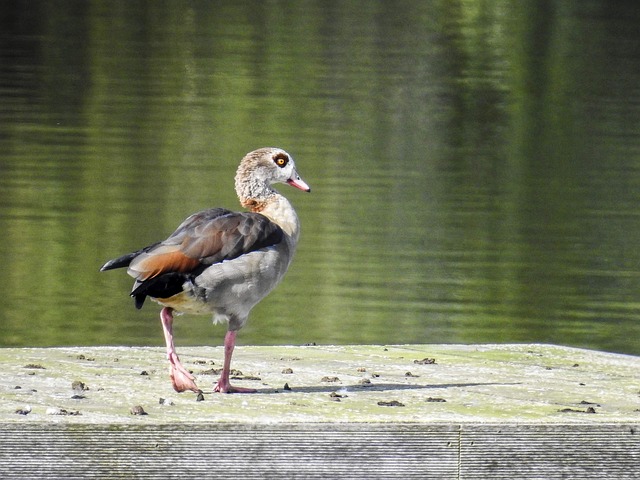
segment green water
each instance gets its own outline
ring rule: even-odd
[[[356,2],[8,2],[0,15],[0,290],[0,345],[161,345],[163,340],[155,304],[136,312],[128,295],[132,280],[122,272],[97,272],[106,260],[166,237],[188,214],[209,207],[239,208],[233,189],[233,174],[242,155],[260,146],[280,146],[292,154],[312,194],[281,188],[297,209],[303,228],[297,256],[283,284],[255,309],[238,342],[248,344],[545,342],[640,354],[640,189],[640,7],[631,2],[613,7],[605,1],[566,2],[368,1]],[[176,325],[177,344],[220,344],[224,331],[205,317],[184,317]]]

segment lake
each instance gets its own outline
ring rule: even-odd
[[[367,343],[551,343],[640,355],[640,6],[637,2],[555,1],[438,2],[434,1],[175,2],[34,1],[3,4],[0,39],[0,272],[0,346],[99,345],[163,345],[156,304],[137,311],[128,295],[133,281],[122,271],[99,273],[98,268],[107,260],[167,237],[188,214],[215,206],[240,209],[233,187],[234,170],[245,153],[261,146],[280,146],[292,154],[312,193],[279,187],[295,206],[303,226],[297,255],[284,282],[254,310],[238,338],[240,344]],[[175,324],[177,345],[220,345],[225,331],[206,317],[183,316]]]

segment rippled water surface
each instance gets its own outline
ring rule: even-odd
[[[0,291],[0,345],[161,345],[163,340],[155,304],[136,312],[128,295],[132,280],[121,271],[98,273],[103,261],[164,238],[191,212],[214,206],[239,207],[233,188],[234,171],[243,154],[260,146],[281,146],[293,154],[312,194],[281,186],[298,211],[303,230],[297,256],[283,284],[256,308],[238,340],[243,344],[545,342],[640,354],[640,7],[633,2],[502,2],[385,2],[10,2],[0,12]],[[175,323],[178,344],[220,344],[224,329],[204,317],[184,317]]]

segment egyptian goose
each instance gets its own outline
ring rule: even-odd
[[[241,204],[251,212],[234,212],[221,208],[205,210],[191,215],[165,240],[107,262],[100,271],[128,267],[127,273],[135,279],[131,294],[138,309],[142,307],[147,296],[163,306],[160,316],[165,338],[172,382],[175,390],[201,392],[190,373],[181,363],[175,349],[172,332],[173,312],[201,314],[212,313],[214,323],[229,322],[224,341],[224,362],[221,376],[214,388],[214,392],[235,393],[248,393],[256,390],[231,386],[229,381],[230,367],[237,331],[245,325],[251,309],[272,290],[282,279],[292,261],[299,235],[299,220],[290,202],[270,186],[275,183],[285,183],[307,192],[311,189],[297,173],[293,158],[284,150],[277,148],[262,148],[246,154],[240,164],[235,177],[235,188]]]

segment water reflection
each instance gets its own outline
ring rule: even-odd
[[[126,295],[131,281],[122,274],[97,274],[104,260],[167,236],[187,214],[212,206],[236,207],[232,178],[238,161],[246,152],[263,145],[279,145],[293,153],[303,175],[314,188],[312,196],[286,190],[304,225],[298,255],[284,284],[255,310],[239,341],[246,343],[550,342],[640,354],[640,326],[637,319],[640,157],[639,58],[638,7],[589,2],[572,7],[560,2],[431,2],[198,3],[179,6],[70,1],[66,9],[41,2],[10,6],[3,12],[0,75],[0,199],[0,225],[5,237],[0,249],[3,345],[112,344],[162,344],[155,308],[135,311]],[[219,343],[223,333],[206,318],[183,318],[175,327],[181,344]]]

